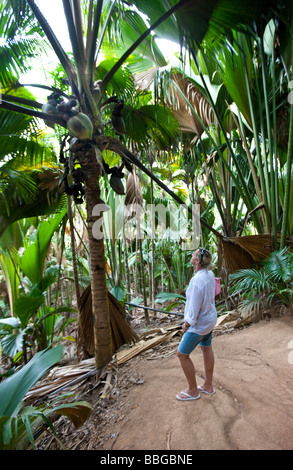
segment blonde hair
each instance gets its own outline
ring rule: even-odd
[[[215,265],[212,262],[212,256],[210,252],[207,249],[203,248],[199,248],[196,257],[200,262],[200,265],[204,268],[208,269],[209,270],[214,269]]]

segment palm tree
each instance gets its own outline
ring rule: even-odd
[[[9,225],[22,218],[51,213],[56,211],[62,195],[58,195],[58,180],[60,176],[58,172],[56,154],[43,138],[44,134],[36,118],[32,116],[9,112],[8,110],[0,109],[0,137],[1,141],[0,156],[0,219],[1,223],[0,238]],[[12,103],[20,103],[24,102],[29,106],[41,108],[32,93],[24,87],[13,87],[20,75],[28,71],[30,67],[30,60],[36,56],[39,43],[34,35],[39,29],[32,14],[25,10],[25,2],[19,1],[15,16],[11,15],[11,11],[8,7],[7,2],[2,2],[0,9],[0,35],[1,39],[0,50],[0,70],[1,100],[9,99]],[[25,19],[21,21],[23,35],[19,34],[21,14],[26,11]],[[42,166],[45,161],[47,165],[46,169]]]
[[[28,218],[54,213],[61,209],[64,196],[58,189],[58,182],[60,175],[56,166],[56,157],[51,147],[42,140],[43,134],[35,117],[14,113],[0,109],[0,136],[1,142],[0,159],[0,264],[6,283],[11,315],[15,314],[15,303],[19,295],[20,269],[12,255],[21,246],[28,227]],[[37,41],[32,32],[38,29],[36,24],[32,25],[33,17],[29,14],[21,24],[26,34],[22,38],[19,34],[19,24],[20,18],[11,16],[11,13],[2,2],[0,9],[0,34],[1,38],[0,53],[0,76],[2,99],[6,100],[6,93],[9,93],[9,99],[19,102],[25,101],[33,106],[37,105],[35,98],[25,87],[14,89],[10,88],[22,73],[26,72],[30,66],[30,61],[36,54]],[[34,264],[31,258],[32,267],[37,271],[39,267],[39,260]],[[21,12],[22,5],[20,1],[19,6]]]
[[[179,32],[179,38],[185,41],[188,46],[201,42],[209,26],[210,35],[215,30],[223,32],[224,28],[240,22],[251,20],[260,9],[258,2],[239,2],[233,7],[229,1],[230,10],[227,15],[227,1],[194,2],[187,0],[165,2],[156,0],[147,2],[138,0],[130,2],[102,0],[90,1],[87,7],[85,22],[80,0],[63,0],[63,4],[73,53],[72,59],[65,51],[34,0],[21,1],[21,7],[28,6],[33,13],[57,56],[64,70],[71,94],[65,95],[55,90],[50,96],[49,102],[41,110],[29,108],[32,104],[24,100],[16,105],[11,98],[2,101],[1,107],[7,110],[21,113],[41,118],[52,124],[57,124],[68,130],[71,137],[68,151],[69,157],[65,159],[66,171],[64,182],[70,169],[78,199],[85,192],[89,244],[93,314],[95,319],[95,355],[97,368],[104,366],[112,357],[112,346],[107,295],[103,238],[94,238],[94,228],[102,216],[99,210],[100,196],[99,179],[105,170],[102,153],[107,148],[121,156],[123,163],[133,163],[145,170],[138,159],[123,145],[120,139],[107,135],[101,112],[104,106],[112,101],[115,107],[112,121],[118,134],[125,132],[120,114],[123,103],[109,93],[111,81],[116,74],[139,46],[154,51],[154,30],[165,37],[170,33]],[[131,38],[131,46],[118,59],[115,64],[105,75],[101,81],[95,81],[96,65],[102,43],[107,31],[111,31],[113,21],[123,9],[123,14],[119,20],[125,28],[124,35],[128,31]],[[149,16],[149,28],[132,6]],[[21,12],[13,0],[7,2],[17,12]],[[110,169],[113,175],[118,169]]]

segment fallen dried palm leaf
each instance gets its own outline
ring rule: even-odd
[[[95,367],[95,358],[90,358],[73,365],[63,366],[57,366],[51,370],[50,374],[41,382],[35,385],[26,395],[25,400],[31,400],[46,396],[53,395],[65,388],[70,387],[71,391],[78,387],[82,381],[87,380],[89,376],[97,374]],[[116,352],[116,359],[115,363],[119,365],[125,362],[135,356],[159,344],[172,338],[181,329],[181,325],[176,325],[165,329],[161,328],[149,331],[145,334],[152,337],[146,340],[142,339],[132,347],[126,350]],[[111,388],[111,380],[113,376],[114,360],[104,368],[104,371],[100,371],[100,377],[99,384],[104,384],[102,395],[108,393]],[[106,373],[106,378],[103,377]]]
[[[241,316],[238,312],[234,311],[231,311],[227,312],[223,315],[219,316],[216,324],[215,328],[218,328],[228,323],[239,319]]]
[[[45,379],[34,386],[25,396],[25,400],[32,399],[37,399],[36,398],[49,395],[71,384],[72,388],[73,387],[81,382],[79,381],[86,380],[90,374],[95,373],[95,359],[93,358],[82,361],[77,364],[70,365],[66,366],[57,366],[53,368],[49,374]]]
[[[147,340],[143,339],[138,342],[132,347],[125,350],[118,351],[116,354],[116,360],[118,365],[122,364],[130,359],[135,356],[145,351],[154,347],[161,343],[170,339],[177,334],[179,329],[182,327],[178,325],[177,328],[173,327],[173,331],[168,331],[168,329],[162,334],[157,335]]]
[[[129,344],[137,341],[138,337],[127,322],[125,318],[125,314],[124,309],[115,297],[108,291],[109,309],[113,347],[113,353],[125,344]],[[79,332],[79,337],[78,344],[79,348],[82,348],[85,353],[90,356],[94,354],[94,336],[93,321],[92,304],[91,285],[89,285],[82,294],[80,301]]]
[[[116,386],[117,382],[117,372],[113,365],[113,363],[111,368],[107,373],[105,380],[101,380],[99,384],[103,384],[103,387],[100,393],[100,397],[104,398],[109,395],[114,387]]]

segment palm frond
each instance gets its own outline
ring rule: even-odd
[[[35,16],[48,39],[63,67],[67,75],[69,81],[73,83],[76,76],[73,66],[68,56],[65,52],[58,39],[54,33],[51,27],[34,1],[35,0],[26,0],[28,5],[30,6],[31,10]]]
[[[2,0],[0,7],[0,36],[4,36],[9,39],[13,39],[21,32],[22,36],[24,34],[27,38],[37,34],[41,37],[44,35],[28,5],[28,2],[25,0]]]
[[[4,157],[21,157],[16,161],[22,160],[23,164],[32,164],[30,165],[40,164],[46,161],[55,160],[54,154],[51,148],[44,144],[35,140],[30,140],[25,137],[21,137],[16,134],[11,134],[8,136],[1,136],[1,145],[0,160],[4,159]]]
[[[14,76],[15,77],[19,76],[19,74],[24,73],[30,69],[30,59],[36,56],[36,41],[28,39],[24,40],[19,40],[15,39],[7,42],[6,44],[0,45],[0,61],[1,59],[0,78],[2,87],[6,87],[12,84],[16,80],[11,78]]]
[[[288,255],[288,247],[286,247],[282,250],[273,252],[268,259],[264,260],[263,263],[265,270],[269,272],[273,280],[277,282],[287,282],[293,279],[292,266],[292,261]]]
[[[36,183],[28,172],[28,168],[26,168],[26,172],[22,167],[17,168],[13,168],[13,166],[8,163],[1,167],[1,179],[0,188],[1,194],[0,199],[4,198],[6,193],[6,198],[13,200],[20,198],[26,203],[30,203],[35,194],[36,187]]]
[[[281,305],[292,306],[293,302],[293,291],[292,286],[289,288],[279,288],[278,290],[274,291],[270,294],[269,293],[268,299],[271,300],[271,303],[276,303]]]
[[[151,138],[161,149],[165,149],[169,148],[173,140],[179,133],[178,124],[171,111],[163,106],[155,105],[150,105],[146,106],[142,106],[137,109],[125,106],[125,112],[126,132],[130,139],[139,142],[144,142]]]
[[[117,95],[121,98],[125,99],[130,100],[133,94],[134,90],[134,84],[132,75],[128,67],[126,66],[117,71],[107,89],[109,96]],[[101,61],[96,69],[95,74],[95,80],[103,80],[116,61],[112,58],[106,58],[105,60]]]
[[[61,192],[58,185],[60,177],[60,172],[56,171],[54,172],[52,168],[38,167],[33,170],[32,167],[14,167],[13,161],[1,167],[0,202],[0,238],[8,227],[16,221],[27,218],[45,215],[53,214],[57,212],[62,212],[67,205],[65,194]]]
[[[0,123],[1,129],[0,131],[1,141],[6,137],[18,135],[27,130],[32,122],[31,117],[27,116],[23,116],[19,114],[15,113],[10,113],[9,111],[0,109]],[[4,154],[1,149],[0,153],[2,159]]]
[[[237,309],[243,318],[249,316],[253,315],[255,319],[260,313],[262,309],[266,306],[266,304],[262,299],[258,297],[254,297],[254,298],[245,299],[238,304]]]
[[[121,35],[123,42],[126,47],[130,47],[146,30],[147,26],[144,20],[140,14],[134,11],[126,11],[124,15],[124,20],[121,25]],[[167,65],[166,61],[163,55],[155,41],[155,33],[154,35],[150,35],[136,48],[135,54],[139,54],[145,58],[150,59],[154,64],[154,62],[159,66],[163,66]]]
[[[268,308],[280,307],[280,305],[288,306],[292,305],[293,297],[292,283],[293,277],[292,273],[293,269],[293,259],[292,252],[288,252],[288,248],[282,250],[273,252],[266,260],[259,264],[257,268],[245,269],[237,271],[230,275],[230,279],[232,283],[231,291],[237,294],[241,295],[242,299],[236,309],[243,315],[256,315]]]
[[[231,274],[231,281],[234,282],[236,281],[235,287],[232,289],[234,293],[250,293],[254,292],[258,294],[261,292],[268,290],[271,286],[271,276],[266,272],[256,269],[253,268],[249,269],[244,269]]]
[[[11,85],[18,78],[20,74],[25,72],[31,68],[31,59],[39,54],[39,47],[41,43],[41,51],[47,50],[44,42],[40,39],[43,35],[28,7],[26,1],[22,0],[2,0],[0,8],[0,36],[1,40],[0,51],[0,81],[2,88]]]

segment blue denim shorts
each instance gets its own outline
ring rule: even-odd
[[[206,335],[199,335],[195,333],[186,331],[188,332],[185,332],[182,338],[178,348],[180,353],[188,355],[189,354],[193,351],[198,344],[199,344],[204,347],[211,346],[212,342],[212,332],[211,332]]]

